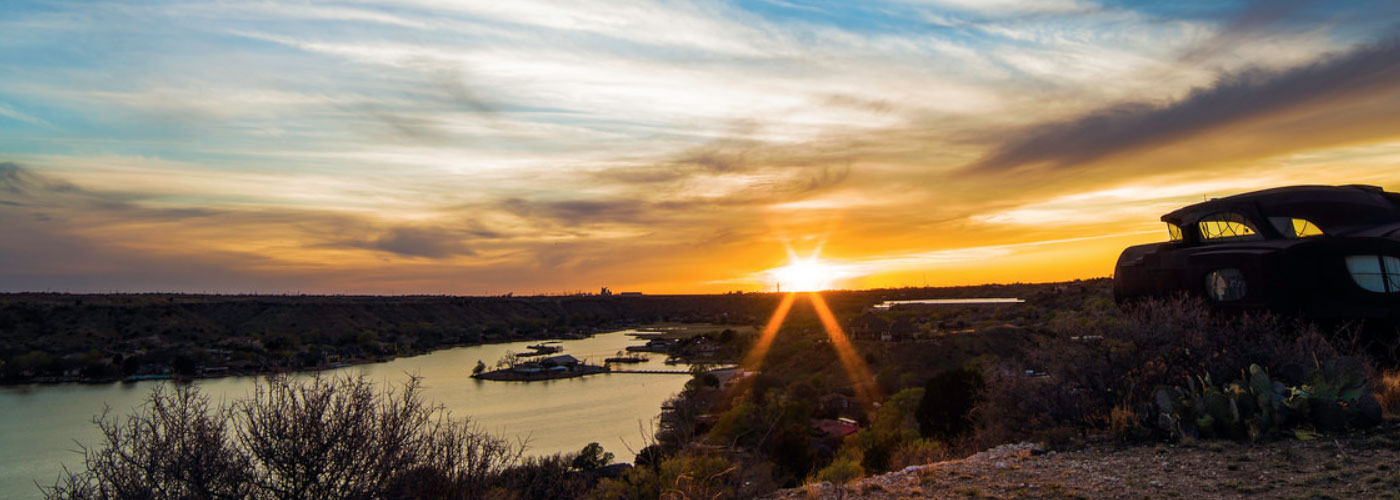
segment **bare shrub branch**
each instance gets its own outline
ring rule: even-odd
[[[480,498],[519,462],[525,447],[479,430],[466,419],[453,419],[442,406],[429,406],[422,400],[420,379],[414,377],[401,388],[378,390],[365,378],[315,376],[300,379],[278,374],[257,383],[251,396],[215,410],[195,387],[156,388],[139,411],[124,419],[110,417],[110,410],[94,420],[104,434],[101,446],[83,449],[85,472],[65,472],[52,487],[40,488],[47,499],[196,499],[359,500],[401,498]]]

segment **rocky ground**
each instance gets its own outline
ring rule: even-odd
[[[1231,498],[1364,499],[1400,498],[1400,427],[1392,426],[1382,430],[1346,436],[1320,436],[1308,440],[1290,439],[1258,444],[1223,442],[1204,442],[1185,445],[1093,446],[1071,451],[1045,451],[1029,443],[1002,446],[964,459],[908,468],[902,471],[868,478],[842,486],[823,483],[778,492],[773,499],[787,500],[982,499],[1028,498],[1033,499],[1132,499],[1155,498],[1217,499]]]

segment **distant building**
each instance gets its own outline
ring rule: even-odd
[[[629,346],[625,349],[630,352],[648,352],[665,353],[669,352],[671,348],[679,344],[679,340],[675,339],[659,338],[649,340],[644,346]]]
[[[571,369],[577,366],[581,361],[569,354],[563,354],[554,356],[547,357],[539,361],[539,364],[546,367],[563,367],[567,369]]]
[[[915,339],[921,330],[913,322],[906,318],[900,318],[891,325],[888,332],[881,335],[881,340],[888,341],[906,341]]]
[[[854,319],[849,323],[847,329],[853,337],[860,339],[878,339],[889,330],[889,322],[875,314],[867,311]]]
[[[851,419],[847,418],[841,418],[837,419],[819,419],[811,421],[811,429],[818,435],[830,437],[844,437],[857,432],[860,428],[858,423]]]
[[[757,372],[749,371],[744,370],[736,366],[736,367],[719,368],[710,371],[709,373],[715,375],[720,381],[722,387],[726,387],[737,381],[757,374]]]
[[[210,377],[214,377],[225,376],[229,374],[230,368],[226,366],[214,366],[210,367],[202,367],[198,370],[201,376]]]
[[[917,338],[921,330],[914,322],[907,318],[900,318],[891,322],[870,311],[866,311],[848,323],[847,330],[853,338],[868,340],[879,340],[888,342],[913,340]]]
[[[839,393],[831,393],[824,396],[819,399],[819,405],[822,410],[830,412],[838,412],[851,408],[850,399],[844,395]]]

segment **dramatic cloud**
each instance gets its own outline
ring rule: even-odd
[[[233,3],[209,0],[98,1],[78,5],[11,1],[0,21],[0,268],[0,289],[485,293],[595,290],[598,285],[663,293],[771,288],[764,271],[784,264],[788,250],[821,252],[845,271],[845,287],[1064,279],[1107,274],[1120,247],[1157,238],[1156,215],[1198,198],[1287,183],[1372,183],[1400,189],[1400,45],[1393,39],[1395,7],[1364,2],[1247,2],[1229,6],[1146,2],[905,0],[798,5],[785,2],[636,1],[454,3],[423,0]]]
[[[396,228],[366,244],[367,248],[391,252],[402,255],[432,258],[440,258],[455,255],[473,255],[472,251],[465,247],[462,235],[430,228]]]
[[[1143,103],[1122,104],[1095,111],[1069,121],[1040,124],[1025,130],[971,165],[972,170],[1001,171],[1029,165],[1038,165],[1058,169],[1077,167],[1123,152],[1163,146],[1188,138],[1218,132],[1222,127],[1294,110],[1355,104],[1400,91],[1400,42],[1393,38],[1298,68],[1279,72],[1249,71],[1222,76],[1213,86],[1196,90],[1180,101],[1160,106]]]

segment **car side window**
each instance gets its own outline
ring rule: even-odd
[[[1200,220],[1197,225],[1200,232],[1201,239],[1205,241],[1226,240],[1247,240],[1260,239],[1258,232],[1248,219],[1237,213],[1226,212],[1205,217]]]
[[[1167,223],[1169,236],[1170,240],[1174,242],[1183,240],[1183,234],[1182,229],[1178,226],[1172,223]]]
[[[1298,238],[1303,238],[1315,236],[1320,236],[1325,234],[1317,225],[1305,219],[1290,217],[1269,217],[1270,221],[1282,236],[1289,239]]]

